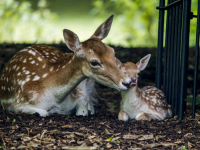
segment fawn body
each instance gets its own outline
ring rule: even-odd
[[[63,33],[66,44],[74,53],[64,53],[52,47],[39,45],[31,46],[20,51],[6,64],[0,76],[0,97],[1,103],[4,109],[16,112],[17,113],[26,113],[30,114],[37,113],[41,116],[48,116],[50,113],[59,112],[60,107],[66,108],[65,104],[68,104],[67,99],[68,94],[82,81],[88,77],[93,79],[98,82],[107,86],[115,88],[119,90],[125,90],[129,87],[130,79],[125,75],[121,71],[117,66],[115,60],[115,54],[114,49],[104,44],[101,40],[105,38],[108,34],[113,20],[113,15],[100,25],[92,36],[87,40],[83,42],[79,42],[78,36],[70,30],[64,29]]]
[[[76,115],[80,116],[88,116],[88,112],[90,111],[92,116],[95,112],[94,106],[97,102],[96,99],[96,95],[95,84],[94,80],[88,78],[88,79],[83,80],[70,94],[66,96],[62,103],[58,104],[52,109],[48,112],[50,114],[55,113],[68,115],[72,114],[72,113],[75,108],[76,114]]]
[[[172,115],[171,106],[167,104],[165,97],[163,92],[155,87],[151,86],[147,86],[142,88],[142,89],[138,88],[137,84],[138,78],[138,73],[146,68],[147,65],[151,55],[149,54],[143,58],[138,62],[135,64],[131,62],[128,62],[121,65],[121,70],[131,78],[132,82],[130,85],[132,87],[125,91],[121,91],[122,100],[121,104],[121,108],[118,117],[119,120],[122,120],[127,121],[130,117],[130,119],[143,120],[147,120],[151,119],[162,120]]]

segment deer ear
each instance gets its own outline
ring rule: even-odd
[[[141,71],[145,69],[150,59],[151,55],[152,54],[148,54],[148,55],[142,58],[141,60],[136,63],[136,64],[139,69],[139,71]]]
[[[115,61],[119,69],[121,67],[122,63],[119,59],[115,58]]]
[[[73,32],[67,29],[64,29],[63,32],[63,37],[64,35],[65,42],[68,48],[74,52],[77,56],[82,56],[83,54],[82,45],[79,40],[78,36]]]
[[[102,40],[106,37],[107,37],[108,34],[110,30],[114,15],[111,15],[107,20],[100,25],[92,36],[95,36],[101,40]]]

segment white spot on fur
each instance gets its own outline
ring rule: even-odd
[[[43,75],[42,78],[45,78],[48,74],[47,73]]]
[[[31,78],[26,78],[25,82],[26,81],[27,83],[30,79]]]
[[[35,63],[34,59],[32,62],[31,60],[31,64],[34,64]]]
[[[43,61],[42,60],[39,56],[38,59],[39,61]]]
[[[40,79],[41,78],[37,75],[36,75],[33,80],[34,81],[36,81]]]
[[[53,71],[53,67],[50,67],[50,71]]]
[[[25,74],[29,74],[31,72],[27,71],[26,70]]]
[[[155,104],[157,101],[157,99],[153,98],[152,100]]]
[[[45,64],[41,67],[44,68],[46,67],[46,64]]]
[[[36,54],[34,51],[30,50],[27,52],[35,56]]]

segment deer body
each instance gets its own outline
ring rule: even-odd
[[[150,55],[148,55],[142,59],[136,64],[129,62],[122,64],[121,68],[123,72],[127,74],[131,79],[132,81],[131,86],[132,87],[125,91],[121,91],[122,98],[121,107],[118,117],[120,121],[121,120],[127,121],[130,117],[130,119],[143,120],[147,120],[151,119],[162,120],[168,117],[171,117],[172,113],[171,110],[171,106],[167,104],[165,97],[163,92],[155,87],[151,86],[147,86],[141,89],[137,87],[138,73],[141,71],[145,68],[150,58]]]
[[[54,112],[63,113],[67,113],[71,108],[76,106],[76,102],[72,105],[68,105],[69,99],[68,94],[73,91],[80,82],[89,77],[102,84],[121,90],[127,89],[130,82],[130,79],[122,73],[116,64],[114,50],[110,47],[104,44],[101,40],[105,38],[109,32],[113,17],[113,15],[100,25],[90,39],[80,43],[78,36],[70,30],[64,29],[63,32],[66,44],[74,53],[64,53],[50,46],[40,46],[38,45],[29,47],[20,51],[7,63],[0,76],[0,97],[1,103],[4,109],[16,112],[17,113],[27,113],[29,114],[38,113],[42,116],[46,116]],[[63,111],[58,110],[62,108]]]

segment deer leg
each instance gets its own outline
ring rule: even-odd
[[[88,109],[91,113],[91,115],[94,115],[95,113],[95,109],[93,103],[89,101],[88,104]]]
[[[16,108],[17,113],[18,112],[27,113],[28,114],[32,114],[37,113],[42,117],[48,116],[49,114],[46,110],[39,108],[34,107],[27,105],[22,105]]]
[[[128,121],[129,117],[127,113],[125,111],[121,111],[121,109],[118,115],[118,119],[124,121]]]
[[[84,94],[83,96],[80,96],[80,98],[76,106],[76,115],[79,116],[88,116],[88,103],[87,98]]]
[[[157,120],[161,120],[161,119],[158,115],[154,115],[146,113],[140,113],[136,116],[136,120],[151,120],[149,119]]]

